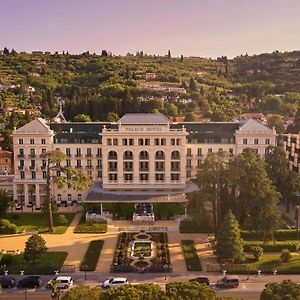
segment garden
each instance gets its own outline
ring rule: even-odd
[[[118,239],[113,261],[111,268],[111,272],[171,272],[172,268],[170,258],[167,233],[163,232],[142,232],[124,232],[120,233]]]
[[[105,233],[107,230],[107,223],[104,219],[103,222],[88,222],[85,220],[85,216],[84,214],[81,218],[79,223],[74,230],[74,233]]]
[[[43,233],[48,232],[48,228],[47,219],[44,213],[10,213],[6,215],[8,220],[11,224],[16,224],[16,232],[6,232],[9,233],[15,233],[30,232],[34,232]],[[54,213],[53,215],[54,229],[53,233],[58,234],[66,233],[65,232],[70,224],[74,216],[74,213]],[[3,233],[5,232],[0,232]]]
[[[195,247],[194,242],[193,240],[182,240],[182,246],[183,254],[185,259],[186,265],[188,271],[202,271],[202,268],[200,260]]]

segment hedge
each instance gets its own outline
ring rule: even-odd
[[[201,220],[197,221],[193,219],[185,219],[181,221],[180,226],[180,233],[212,233],[213,231],[212,225],[208,223],[210,222],[201,222]]]
[[[278,243],[274,243],[276,244],[271,243],[267,244],[263,244],[263,242],[259,241],[255,242],[253,242],[249,243],[249,242],[244,245],[244,251],[247,252],[251,252],[251,247],[255,246],[259,246],[263,248],[264,252],[281,252],[281,250],[286,249],[291,250],[289,251],[294,252],[298,251],[299,247],[299,244],[295,242],[290,242],[282,243],[284,242]]]
[[[298,234],[296,229],[287,229],[285,230],[275,230],[274,232],[274,236],[275,240],[281,241],[290,240],[297,240],[299,235],[300,238],[300,231]],[[242,230],[241,233],[241,237],[245,240],[259,240],[263,239],[263,233],[256,231],[250,231]]]
[[[5,219],[0,219],[0,233],[3,234],[16,234],[17,232],[17,227],[13,222],[12,224],[9,220]]]
[[[80,266],[80,271],[95,271],[103,246],[104,242],[103,240],[94,240],[92,241],[91,241],[83,259]]]
[[[183,254],[185,259],[186,265],[188,271],[202,271],[202,268],[200,260],[196,249],[194,245],[194,241],[192,240],[182,240],[182,246]]]
[[[103,233],[107,232],[107,224],[106,222],[104,223],[86,222],[85,220],[85,216],[83,215],[79,223],[74,230],[74,233]]]

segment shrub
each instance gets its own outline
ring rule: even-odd
[[[5,219],[1,219],[0,222],[0,233],[5,234],[13,234],[17,233],[17,226],[15,224],[11,223],[10,222],[9,220]]]
[[[285,263],[289,261],[292,257],[292,256],[289,250],[287,249],[283,249],[281,252],[280,258],[281,262]]]
[[[287,249],[291,251],[292,252],[298,251],[299,245],[298,247],[298,243],[294,242],[280,243],[273,243],[265,244],[256,242],[254,243],[248,243],[244,245],[244,251],[247,252],[251,252],[251,247],[260,245],[258,246],[262,247],[264,252],[279,252],[284,249]]]
[[[35,261],[39,259],[42,255],[42,254],[46,252],[47,248],[46,247],[46,243],[42,236],[38,234],[34,234],[26,241],[25,245],[24,258],[26,261]]]
[[[251,246],[250,249],[250,251],[253,255],[255,260],[258,261],[259,261],[261,257],[263,254],[263,248],[259,246]]]
[[[1,265],[5,265],[7,266],[11,265],[12,261],[12,255],[10,254],[7,254],[3,255],[3,256],[1,260]]]
[[[189,271],[202,271],[202,269],[199,257],[197,253],[197,251],[194,245],[194,241],[190,240],[182,240],[182,248],[186,264],[188,272]]]
[[[57,224],[61,226],[68,225],[68,220],[64,214],[59,214],[57,217]]]

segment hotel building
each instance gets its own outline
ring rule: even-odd
[[[41,160],[40,155],[44,152],[58,149],[66,155],[66,160],[62,162],[62,166],[72,166],[89,174],[94,184],[89,190],[80,192],[68,189],[63,190],[53,186],[52,191],[56,201],[97,203],[114,202],[150,203],[159,202],[186,202],[185,194],[193,191],[197,188],[189,181],[196,173],[199,166],[207,154],[219,151],[226,151],[233,155],[240,154],[245,148],[252,147],[261,157],[265,156],[267,146],[276,144],[276,132],[252,119],[239,122],[218,122],[206,123],[190,122],[174,123],[162,114],[136,114],[125,114],[118,122],[90,122],[86,123],[64,122],[48,122],[40,118],[34,120],[13,132],[14,161],[15,175],[13,183],[13,189],[14,199],[23,200],[25,204],[32,201],[38,206],[45,198],[45,183],[46,173],[45,162]]]

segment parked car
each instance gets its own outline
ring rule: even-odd
[[[41,286],[42,286],[43,282],[40,276],[29,276],[22,279],[18,282],[18,287],[21,288],[37,288]]]
[[[7,276],[2,276],[0,279],[0,286],[3,288],[12,288],[16,286],[16,281],[13,277]]]
[[[188,280],[191,282],[196,282],[207,285],[210,285],[209,279],[206,277],[198,277]]]
[[[120,277],[116,278],[112,278],[107,280],[103,282],[102,287],[105,288],[109,288],[118,287],[128,284],[128,282],[126,278],[123,278]]]
[[[237,276],[226,276],[221,279],[222,280],[217,281],[217,286],[224,288],[235,288],[239,286],[239,280]]]
[[[48,281],[47,287],[51,288],[51,284],[54,282],[56,282],[56,286],[57,288],[61,288],[66,289],[72,286],[73,284],[73,278],[69,276],[59,276],[52,279],[53,280]]]

